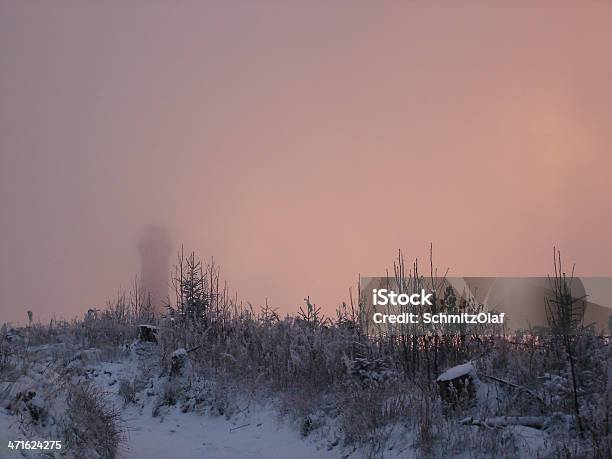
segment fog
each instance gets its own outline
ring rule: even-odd
[[[611,184],[612,108],[611,5],[594,1],[579,7],[557,1],[538,7],[488,7],[477,2],[430,6],[420,3],[372,5],[341,1],[287,6],[276,2],[234,3],[105,2],[97,4],[0,1],[0,321],[25,321],[28,308],[36,320],[80,316],[90,307],[99,307],[141,272],[138,243],[147,226],[165,226],[174,254],[181,245],[221,264],[222,274],[241,299],[260,305],[266,300],[282,312],[294,312],[306,296],[331,313],[360,274],[382,276],[399,249],[424,261],[432,241],[436,265],[456,275],[544,275],[552,270],[552,245],[556,244],[581,275],[611,275],[609,229],[612,223]]]

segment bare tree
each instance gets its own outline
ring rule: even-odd
[[[574,275],[574,266],[569,279],[562,270],[561,253],[554,247],[554,266],[555,270],[554,277],[549,279],[553,293],[552,297],[546,298],[547,319],[553,336],[553,343],[561,343],[565,352],[570,369],[571,375],[574,412],[579,431],[582,435],[583,426],[580,414],[580,405],[578,397],[578,382],[574,355],[575,339],[583,330],[583,320],[585,308],[585,296],[575,298],[572,294],[572,283]]]

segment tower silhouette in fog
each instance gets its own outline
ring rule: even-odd
[[[156,312],[161,312],[163,303],[166,299],[168,294],[169,262],[172,249],[172,245],[170,237],[167,230],[164,226],[150,226],[145,228],[138,244],[138,249],[140,254],[141,266],[141,280],[143,288],[151,295],[152,306]]]

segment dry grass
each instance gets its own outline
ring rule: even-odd
[[[120,445],[124,440],[124,430],[121,424],[120,414],[99,389],[91,384],[72,385],[68,389],[66,415],[64,429],[64,436],[66,444],[74,451],[94,451],[102,457],[110,459],[116,457]]]

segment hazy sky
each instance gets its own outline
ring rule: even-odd
[[[424,258],[432,241],[437,265],[455,275],[544,275],[551,271],[552,247],[555,243],[582,275],[611,275],[612,172],[612,4],[604,2],[540,2],[540,6],[485,6],[485,2],[436,2],[435,6],[412,2],[271,2],[27,2],[0,0],[0,320],[25,320],[25,309],[32,309],[38,318],[81,315],[89,306],[101,306],[139,272],[137,241],[145,225],[166,224],[174,241],[218,261],[228,282],[241,298],[259,304],[266,298],[282,311],[295,311],[306,295],[331,312],[359,275],[383,275],[400,247],[410,256]]]

